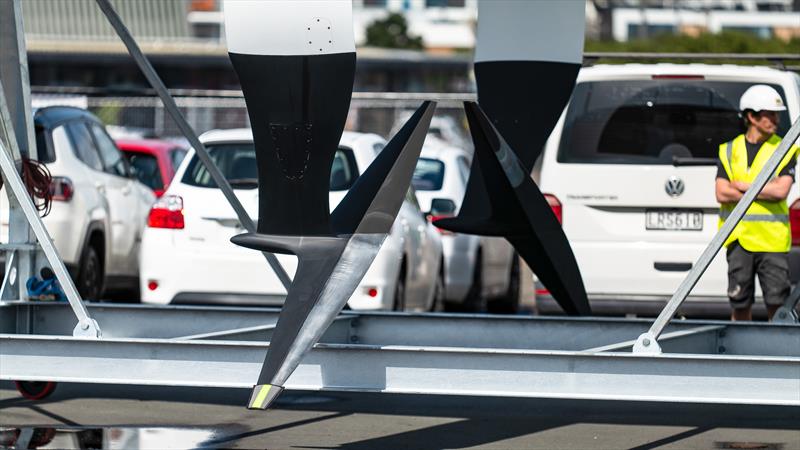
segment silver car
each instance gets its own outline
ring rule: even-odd
[[[440,229],[444,260],[444,302],[446,309],[456,311],[516,313],[519,308],[519,259],[511,246],[504,238],[486,237],[456,233]],[[451,145],[429,134],[412,178],[421,210],[429,214],[430,220],[457,215],[465,192],[472,156],[462,149]]]

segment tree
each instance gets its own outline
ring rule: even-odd
[[[795,54],[800,53],[800,38],[794,38],[787,43],[776,38],[768,39],[760,39],[751,34],[734,31],[726,31],[718,34],[703,33],[696,37],[684,35],[662,34],[645,39],[636,39],[626,42],[587,40],[585,44],[585,52],[649,52],[672,53],[714,53],[745,54],[749,53],[786,54]],[[744,64],[774,64],[769,61],[715,60],[708,60],[717,64],[725,62]],[[623,59],[610,59],[599,61],[605,63],[625,63],[630,61]],[[669,60],[637,60],[634,62],[665,62]],[[677,62],[703,62],[696,60],[690,61],[686,60],[675,59],[668,61]]]
[[[412,36],[408,34],[408,24],[403,14],[391,13],[384,19],[377,20],[368,26],[366,30],[366,46],[388,48],[411,49],[418,50],[424,48],[422,38],[418,36]]]

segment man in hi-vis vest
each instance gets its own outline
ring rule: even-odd
[[[788,254],[791,244],[791,234],[787,197],[795,177],[795,155],[798,147],[794,147],[781,162],[772,179],[763,189],[726,242],[729,280],[728,295],[732,309],[732,320],[752,320],[751,308],[754,301],[755,277],[757,273],[770,319],[788,295],[790,290]],[[778,146],[781,140],[776,134],[779,121],[779,112],[787,109],[776,89],[766,85],[754,85],[745,91],[740,100],[740,107],[747,129],[745,133],[719,146],[719,157],[716,184],[716,199],[721,204],[719,225],[726,219]]]

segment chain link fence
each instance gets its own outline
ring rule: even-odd
[[[475,100],[475,94],[409,93],[354,93],[346,126],[347,130],[378,134],[387,138],[402,124],[424,100],[437,100],[437,113],[430,130],[447,141],[464,148],[470,148],[462,102],[468,100]],[[102,96],[33,92],[33,107],[69,105],[88,109],[104,122],[115,137],[128,137],[182,139],[181,133],[156,96]],[[217,129],[247,128],[251,126],[244,99],[239,92],[220,91],[217,96],[176,95],[175,100],[185,118],[198,134]]]

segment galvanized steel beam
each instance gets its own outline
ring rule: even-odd
[[[797,358],[688,355],[636,355],[629,353],[593,353],[554,351],[371,345],[318,344],[307,356],[286,384],[288,389],[462,395],[598,399],[800,406],[800,362]],[[268,344],[254,342],[153,340],[147,339],[105,339],[100,341],[61,337],[0,335],[0,379],[117,384],[251,388]]]
[[[623,342],[627,345],[651,325],[647,319],[498,316],[456,314],[426,314],[342,311],[341,320],[334,323],[321,341],[326,343],[487,348],[506,349],[584,351]],[[103,324],[105,338],[147,338],[170,339],[208,333],[225,333],[213,339],[269,340],[271,329],[248,329],[276,323],[279,309],[233,307],[124,305],[91,303],[86,305],[94,318]],[[749,322],[681,320],[673,322],[667,329],[667,333],[678,333],[664,343],[664,351],[680,353],[776,356],[800,357],[800,326]],[[65,305],[36,302],[24,303],[15,302],[0,305],[0,333],[27,333],[45,335],[70,335],[68,319],[72,312]]]

